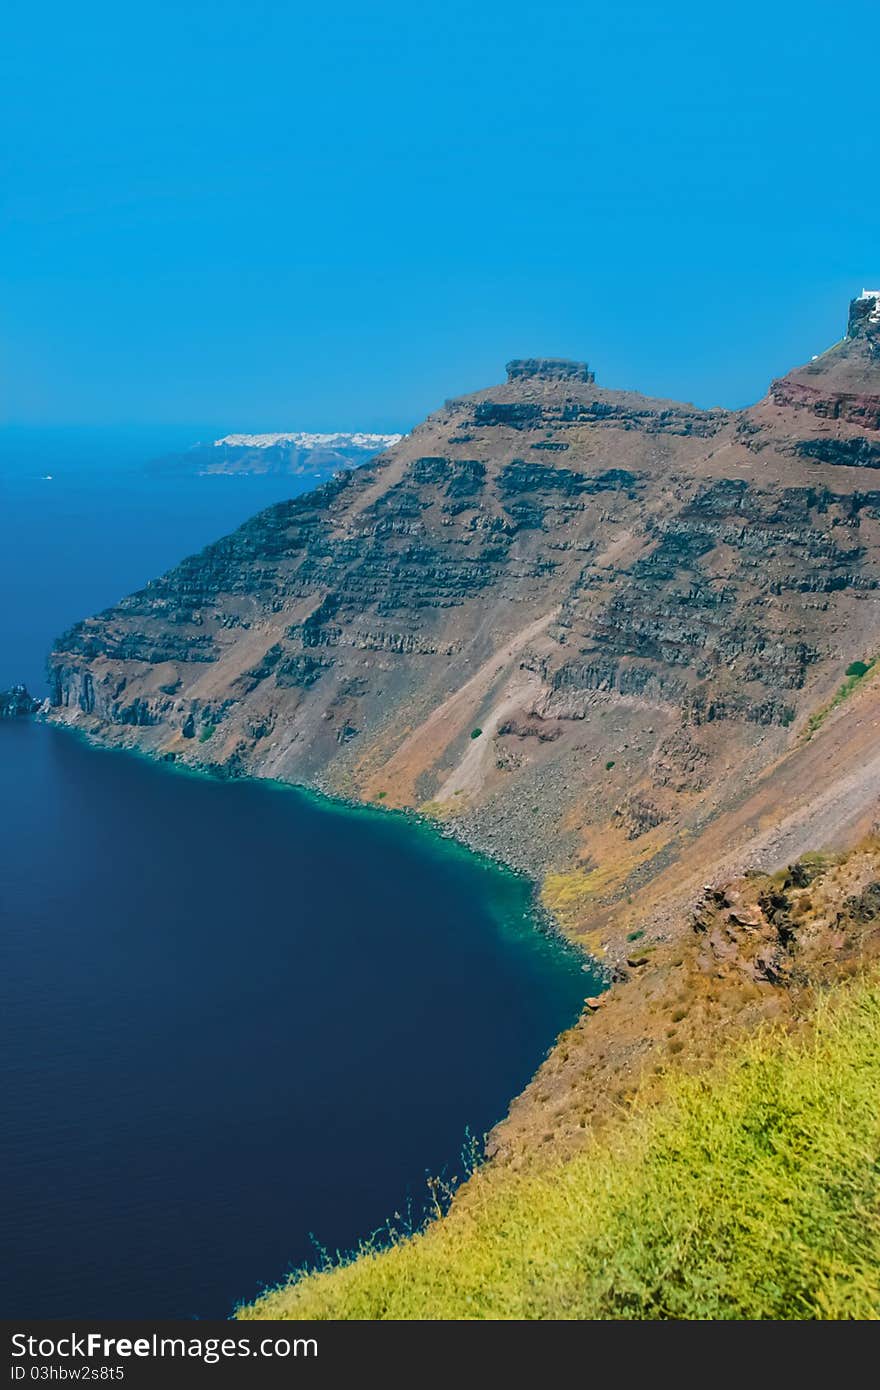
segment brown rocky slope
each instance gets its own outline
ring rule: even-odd
[[[532,874],[564,928],[624,974],[631,933],[650,946],[676,934],[709,879],[718,883],[750,868],[771,871],[818,846],[848,843],[875,823],[879,767],[880,684],[869,670],[838,695],[852,661],[871,662],[880,644],[880,295],[866,294],[852,303],[846,338],[773,386],[764,401],[745,411],[707,410],[598,386],[585,364],[533,358],[509,364],[507,383],[447,403],[387,453],[310,494],[273,507],[116,606],[64,634],[51,658],[53,717],[105,740],[189,763],[314,785],[336,795],[428,810],[474,845]]]

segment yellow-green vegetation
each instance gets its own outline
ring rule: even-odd
[[[544,906],[565,925],[574,924],[591,900],[616,888],[639,860],[641,856],[636,853],[615,858],[610,856],[598,867],[548,873],[542,884],[541,897]]]
[[[847,667],[844,680],[830,701],[810,715],[805,728],[804,735],[807,740],[819,729],[829,715],[844,702],[866,676],[872,671],[876,664],[876,658],[872,658],[867,662],[859,660],[854,661]]]
[[[880,990],[876,978],[840,988],[820,1001],[809,1029],[794,1037],[768,1031],[755,1037],[720,1070],[706,1076],[672,1078],[661,1106],[637,1102],[630,1116],[594,1139],[576,1156],[530,1176],[487,1167],[476,1173],[448,1215],[386,1249],[365,1247],[351,1263],[301,1276],[237,1312],[243,1318],[364,1319],[876,1319],[880,1315]]]
[[[457,804],[450,801],[433,800],[423,803],[419,808],[419,813],[427,819],[441,822],[451,819],[462,812],[465,808],[461,803]]]

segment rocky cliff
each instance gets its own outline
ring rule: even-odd
[[[40,707],[40,701],[31,696],[24,685],[18,684],[7,690],[0,690],[0,720],[6,719],[26,717],[36,713]]]
[[[271,508],[103,614],[84,621],[60,638],[51,659],[53,716],[105,739],[185,762],[316,785],[336,794],[425,810],[452,825],[466,840],[536,875],[548,905],[568,929],[625,971],[626,939],[636,929],[662,939],[682,898],[700,892],[705,877],[770,866],[873,820],[880,758],[872,736],[880,710],[869,664],[880,645],[880,300],[868,293],[853,303],[846,338],[772,386],[765,400],[745,411],[708,410],[599,386],[587,365],[547,358],[512,361],[505,383],[446,403],[387,453],[303,496]]]

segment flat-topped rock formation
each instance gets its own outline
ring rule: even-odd
[[[536,377],[554,380],[565,380],[591,383],[596,379],[586,363],[556,358],[529,358],[512,360],[506,366],[507,378],[509,382],[524,378]]]

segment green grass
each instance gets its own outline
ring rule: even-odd
[[[214,734],[216,727],[213,723],[205,723],[202,727],[199,736],[199,742],[203,743],[209,740]]]
[[[752,1038],[724,1068],[701,1078],[677,1077],[659,1108],[637,1104],[631,1115],[568,1161],[559,1161],[543,1175],[518,1175],[488,1167],[477,1172],[449,1214],[388,1248],[365,1247],[353,1262],[302,1275],[238,1312],[238,1316],[316,1319],[839,1319],[880,1317],[880,989],[876,982],[860,982],[825,997],[808,1032],[798,1038],[767,1032]]]
[[[872,658],[867,662],[856,660],[850,663],[845,672],[845,679],[839,687],[830,701],[812,714],[808,719],[805,729],[805,736],[808,740],[821,726],[827,717],[847,699],[862,680],[875,666],[876,658]]]

